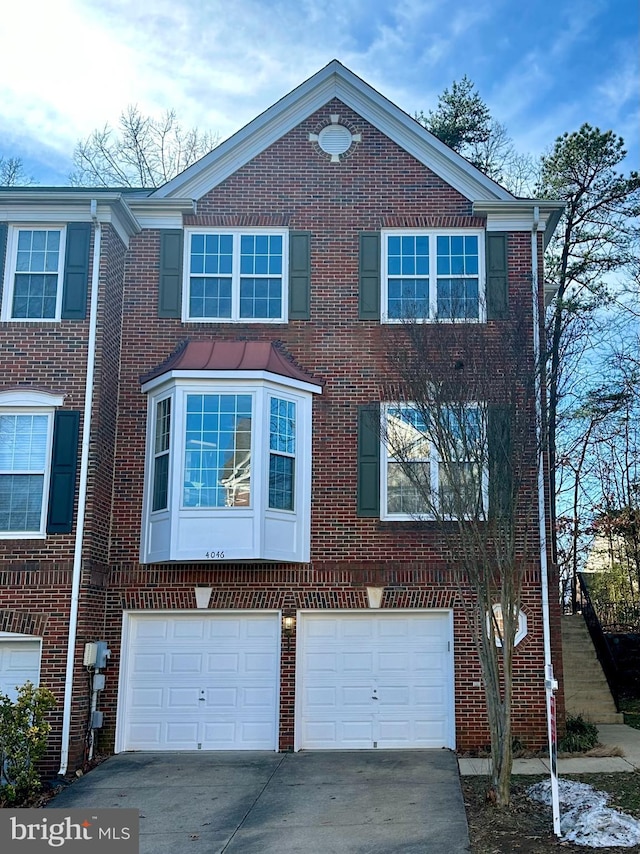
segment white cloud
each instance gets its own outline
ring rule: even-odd
[[[127,104],[137,104],[143,112],[157,115],[172,106],[183,124],[229,136],[335,57],[411,114],[434,107],[439,93],[466,73],[476,82],[493,113],[526,150],[539,151],[589,109],[613,117],[636,87],[630,46],[598,73],[598,84],[586,80],[572,89],[563,88],[563,75],[607,16],[602,14],[606,0],[541,0],[529,20],[541,22],[541,29],[519,27],[510,0],[397,0],[392,5],[384,0],[235,0],[145,0],[145,4],[122,0],[34,0],[7,5],[0,34],[0,154],[20,154],[7,146],[18,143],[23,151],[50,150],[43,158],[71,156],[75,142],[106,122],[113,125]],[[629,7],[636,0],[618,0]]]

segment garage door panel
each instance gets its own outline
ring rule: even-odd
[[[248,708],[252,708],[271,709],[276,699],[276,694],[273,686],[249,686],[244,687],[244,705]]]
[[[306,653],[304,656],[304,666],[305,672],[314,673],[334,674],[338,669],[338,658],[337,653],[329,652],[323,650],[315,653]]]
[[[239,619],[230,618],[223,621],[208,621],[208,637],[220,640],[224,638],[237,639],[241,637],[241,623]]]
[[[169,627],[166,620],[159,619],[156,621],[145,621],[134,624],[132,628],[132,635],[133,639],[165,639],[168,637]]]
[[[131,706],[136,709],[156,710],[163,708],[163,691],[159,688],[136,688],[131,691]]]
[[[368,709],[371,704],[372,690],[370,685],[365,685],[361,686],[346,686],[342,688],[337,692],[339,701],[337,705],[350,710],[364,706]]]
[[[357,617],[353,618],[346,617],[341,621],[338,632],[338,636],[345,639],[354,640],[359,639],[364,640],[368,640],[372,638],[375,630],[372,624],[364,621]]]
[[[196,620],[187,620],[176,623],[172,626],[173,639],[177,640],[202,640],[205,636],[205,628],[203,620],[200,619]]]
[[[229,673],[234,674],[238,672],[240,668],[240,655],[236,652],[212,652],[207,655],[206,660],[206,672],[209,674],[218,674]]]
[[[373,665],[373,654],[371,651],[357,652],[346,651],[339,658],[340,670],[344,673],[356,674],[361,673],[369,673]]]
[[[178,722],[166,722],[166,743],[170,745],[170,749],[195,749],[198,741],[198,722],[182,720]]]
[[[279,621],[278,615],[209,615],[200,617],[131,615],[126,654],[127,678],[122,680],[119,749],[187,750],[262,749],[276,750],[277,744]],[[255,632],[251,628],[254,621],[259,625]]]
[[[380,652],[378,659],[378,674],[383,674],[397,672],[406,673],[409,669],[412,657],[408,651],[395,651],[391,652]],[[412,656],[415,658],[421,656]]]
[[[20,636],[25,639],[0,638],[0,691],[14,700],[17,695],[17,687],[29,681],[38,686],[39,680],[41,646],[39,640],[27,639],[28,636]]]
[[[162,674],[166,671],[165,655],[160,653],[138,653],[133,656],[131,670],[133,676],[139,675],[144,676],[148,676],[152,674]]]
[[[176,674],[195,673],[199,674],[202,670],[202,663],[203,661],[201,653],[186,653],[171,653],[168,658],[169,668],[169,674]]]
[[[207,708],[215,708],[220,710],[229,709],[235,709],[238,704],[238,689],[233,687],[221,688],[206,688],[205,700]]]
[[[246,653],[243,658],[243,671],[248,674],[271,672],[276,664],[276,656],[267,652],[257,652],[253,653]]]
[[[299,621],[301,650],[299,659],[302,666],[298,687],[298,749],[342,749],[384,747],[454,747],[453,694],[453,659],[449,649],[450,613],[415,612],[404,614],[302,614]]]
[[[138,749],[156,749],[160,746],[162,739],[162,726],[160,722],[147,721],[145,722],[132,725],[130,729],[130,737],[139,745]]]
[[[257,618],[245,625],[245,633],[247,638],[259,638],[275,640],[279,637],[279,627],[277,622],[270,618]]]
[[[196,709],[199,701],[200,693],[198,685],[187,687],[169,687],[166,692],[166,707],[168,710],[189,709],[189,710]]]

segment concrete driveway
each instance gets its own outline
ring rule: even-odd
[[[281,754],[257,752],[172,753],[126,753],[113,756],[55,797],[47,806],[55,808],[138,808],[140,812],[140,854],[309,854],[460,854],[471,851],[455,753],[444,750],[416,751],[341,751]]]

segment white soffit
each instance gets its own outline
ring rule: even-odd
[[[157,199],[179,196],[183,198],[200,198],[331,100],[337,98],[470,200],[513,200],[513,196],[432,135],[415,120],[337,61],[334,60],[174,179],[153,193],[152,198]]]

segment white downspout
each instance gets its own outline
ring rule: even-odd
[[[89,450],[94,384],[97,320],[98,294],[101,242],[101,226],[97,216],[97,200],[91,200],[91,216],[94,226],[94,240],[90,295],[89,329],[83,422],[77,520],[76,527],[67,655],[62,730],[61,761],[59,775],[65,775],[68,767],[75,651],[77,632],[79,597],[82,566],[82,551],[85,522],[85,509],[87,490],[89,458]]]
[[[554,678],[551,655],[547,547],[546,510],[544,460],[543,425],[542,420],[543,410],[542,397],[543,393],[540,336],[540,313],[538,271],[538,246],[539,206],[533,208],[533,219],[531,237],[533,320],[533,346],[535,365],[535,396],[538,454],[537,488],[538,492],[538,517],[540,548],[541,588],[544,650],[544,683],[545,687],[549,753],[550,757],[553,823],[555,835],[561,836],[557,771],[557,751],[555,721],[555,698],[554,693],[559,685]]]

